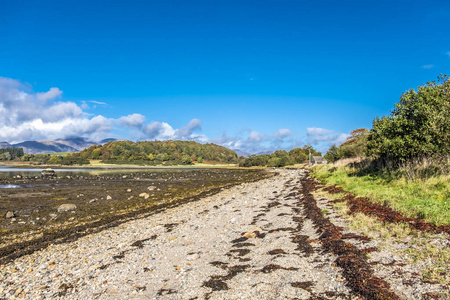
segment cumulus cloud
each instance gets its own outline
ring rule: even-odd
[[[207,142],[208,138],[204,135],[196,133],[201,130],[201,120],[197,119],[191,119],[188,124],[175,130],[172,126],[165,122],[154,121],[144,126],[143,131],[144,135],[144,139],[155,140],[166,140],[170,139],[175,140],[194,140],[200,142]]]
[[[145,120],[145,116],[135,113],[127,116],[124,116],[118,119],[118,122],[123,125],[130,127],[141,127],[143,124]]]
[[[112,130],[113,126],[112,120],[101,116],[96,116],[87,119],[83,113],[83,109],[74,102],[66,101],[54,101],[62,97],[62,92],[59,88],[53,87],[46,92],[34,92],[19,81],[8,78],[0,78],[0,140],[5,140],[11,142],[20,142],[26,140],[53,139],[75,136],[82,136],[96,140]]]
[[[281,140],[285,138],[293,135],[294,134],[290,131],[292,130],[287,129],[283,128],[285,129],[280,129],[273,135],[279,140]]]
[[[62,95],[62,91],[58,88],[55,87],[51,87],[49,91],[41,93],[36,93],[36,96],[37,100],[44,102],[46,102],[50,100],[54,100],[56,98],[61,96]]]
[[[307,128],[307,130],[306,134],[309,136],[321,136],[326,135],[330,133],[331,133],[331,131],[326,129],[314,127],[310,128]]]
[[[213,139],[210,141],[234,150],[239,150],[250,154],[269,153],[281,149],[291,149],[302,144],[300,140],[292,138],[293,134],[291,130],[285,128],[275,131],[273,135],[266,135],[260,132],[249,130],[244,130],[235,136],[230,136],[225,133],[223,133],[221,137]]]
[[[338,133],[331,130],[326,129],[322,128],[312,127],[307,129],[306,135],[308,143],[316,147],[320,150],[325,150],[334,144],[338,145],[346,141],[350,134],[342,133]]]
[[[155,121],[148,124],[144,127],[143,131],[145,134],[147,139],[164,140],[172,138],[174,135],[175,131],[168,123]]]
[[[176,139],[180,139],[184,140],[185,139],[189,139],[195,137],[194,132],[200,130],[201,130],[201,120],[197,119],[193,119],[185,126],[180,128],[175,131],[174,136]]]
[[[249,135],[248,140],[251,142],[259,142],[263,140],[264,136],[264,135],[265,134],[261,133],[255,131],[251,131]]]

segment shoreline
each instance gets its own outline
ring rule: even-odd
[[[135,176],[128,174],[117,174],[113,176],[74,176],[70,179],[61,178],[44,180],[39,187],[15,189],[10,192],[0,190],[0,207],[2,211],[9,211],[3,207],[15,204],[9,200],[2,200],[13,192],[26,196],[35,197],[35,204],[31,204],[28,197],[22,208],[16,211],[14,218],[1,220],[0,263],[4,263],[34,252],[55,243],[62,243],[75,240],[83,236],[117,226],[128,221],[143,218],[170,208],[198,200],[234,186],[247,182],[254,182],[272,176],[274,173],[260,172],[251,173],[235,171],[230,174],[228,179],[214,183],[210,183],[209,187],[202,187],[203,177],[208,175],[212,170],[194,170],[193,174],[157,173],[145,179],[142,174]],[[44,204],[40,194],[46,197],[53,197],[54,201],[47,204],[48,209],[32,213],[33,207],[40,207]],[[76,209],[66,212],[57,213],[58,206],[66,203],[76,203]],[[102,186],[98,190],[99,185],[104,186],[109,184],[107,195],[101,196]],[[197,184],[185,184],[185,177],[201,182]],[[22,179],[14,181],[41,182],[41,179]],[[51,194],[43,194],[48,189],[47,185],[53,186]],[[174,186],[181,190],[177,194],[173,194]],[[165,178],[172,178],[172,182],[165,184]],[[97,188],[97,192],[93,191],[90,195],[88,189]],[[121,207],[110,211],[115,204]],[[53,191],[58,184],[60,190]],[[20,233],[21,225],[25,231]],[[9,233],[2,232],[6,229],[10,231]],[[148,191],[151,186],[153,191]],[[116,192],[112,191],[115,187]]]

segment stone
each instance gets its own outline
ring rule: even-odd
[[[107,195],[106,200],[112,200],[112,197],[109,195]]]
[[[256,233],[257,231],[261,232],[263,230],[259,229],[261,228],[255,227],[253,228],[249,231],[243,235],[243,237],[248,238],[254,238],[256,237]]]
[[[127,192],[132,192],[132,189],[129,188],[128,190],[127,188]]]
[[[74,204],[66,203],[68,204],[63,204],[59,206],[57,210],[59,211],[57,212],[65,212],[74,210],[78,207]]]
[[[152,191],[156,189],[156,187],[154,186],[149,186],[147,189],[150,191]]]
[[[92,199],[88,202],[91,203],[95,202],[99,199],[96,198]]]
[[[14,212],[10,211],[7,211],[6,215],[5,213],[5,218],[8,219],[14,218],[15,216]]]
[[[138,197],[141,197],[145,199],[147,199],[151,196],[150,195],[146,193],[142,193],[138,195],[140,196]]]
[[[200,255],[196,253],[192,254],[187,256],[187,260],[190,261],[198,260],[200,257]]]

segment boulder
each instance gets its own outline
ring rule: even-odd
[[[112,197],[109,195],[107,195],[106,200],[112,200]]]
[[[70,203],[66,204],[63,204],[58,207],[57,211],[60,212],[65,212],[74,210],[78,207],[74,204],[69,204]]]
[[[154,186],[149,186],[147,189],[150,191],[152,191],[156,189],[156,187]]]
[[[56,176],[56,174],[54,170],[50,168],[46,168],[48,169],[45,169],[41,171],[41,175],[44,177],[52,177]]]

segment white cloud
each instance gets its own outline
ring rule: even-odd
[[[299,146],[303,144],[300,140],[292,138],[293,134],[291,130],[285,128],[277,130],[273,135],[266,135],[262,133],[248,129],[241,132],[235,136],[229,136],[224,133],[220,138],[211,139],[211,142],[221,145],[234,150],[240,150],[252,154],[272,152],[282,149],[291,149]]]
[[[52,87],[48,92],[38,93],[36,95],[37,100],[44,102],[46,102],[50,100],[54,100],[56,98],[61,96],[62,95],[62,91],[58,88],[54,87]]]
[[[135,113],[127,116],[124,116],[118,119],[119,123],[126,126],[131,127],[141,127],[143,124],[145,120],[145,116]]]
[[[144,135],[144,139],[157,140],[166,140],[170,139],[175,140],[194,140],[200,142],[207,142],[209,139],[204,135],[195,133],[201,129],[201,120],[197,119],[191,119],[188,124],[175,130],[172,126],[165,122],[159,122],[155,121],[150,123],[145,126],[142,131]]]
[[[104,102],[96,101],[91,100],[91,101],[88,102],[100,105],[106,105],[104,106],[108,105],[108,104]]]
[[[74,136],[82,136],[96,140],[103,137],[102,135],[111,131],[113,127],[112,119],[109,119],[102,116],[95,116],[91,118],[86,117],[81,107],[74,103],[69,101],[61,101],[55,102],[54,100],[61,97],[62,92],[59,88],[53,87],[48,92],[33,92],[20,82],[16,80],[8,78],[0,78],[0,140],[5,140],[11,142],[21,142],[25,140],[52,139],[62,138]]]
[[[288,129],[287,129],[283,128],[285,129],[280,129],[273,135],[279,140],[281,140],[285,138],[293,135],[292,131]]]
[[[445,53],[450,57],[450,51],[448,52]]]
[[[197,119],[192,119],[187,125],[176,130],[174,134],[174,138],[183,140],[186,139],[190,139],[190,138],[195,136],[194,133],[196,131],[201,130],[201,120]]]
[[[427,64],[429,65],[423,65],[422,68],[425,69],[431,69],[435,66],[431,64]]]
[[[313,128],[307,128],[307,132],[305,133],[309,136],[324,135],[331,133],[331,131],[323,128],[311,127]]]
[[[168,123],[162,122],[156,122],[156,121],[146,125],[143,130],[143,131],[148,139],[164,140],[172,138],[174,135],[175,131]]]
[[[326,129],[322,128],[313,127],[311,128],[307,128],[307,133],[306,131],[308,145],[310,144],[321,151],[328,149],[331,145],[335,144],[338,145],[346,141],[350,134],[342,133],[338,133],[331,130]]]
[[[248,140],[252,142],[259,142],[264,139],[264,135],[265,134],[261,133],[255,131],[251,131],[249,135]]]

